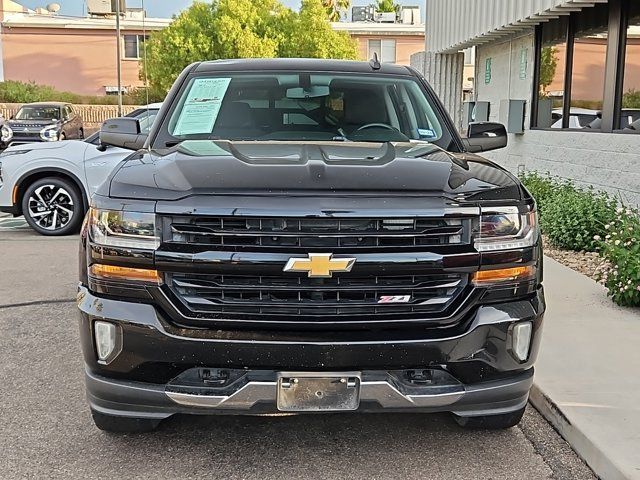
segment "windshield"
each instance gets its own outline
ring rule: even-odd
[[[446,149],[451,140],[421,85],[413,77],[368,74],[290,73],[262,73],[199,76],[192,78],[182,90],[165,125],[161,128],[159,139],[168,145],[177,141],[208,139],[219,140],[348,141],[371,142],[406,142],[412,140],[435,142],[442,140]]]
[[[59,107],[51,106],[25,106],[20,108],[20,109],[14,118],[18,120],[59,120],[61,117],[61,110]]]

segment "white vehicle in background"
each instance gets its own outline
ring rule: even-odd
[[[79,228],[89,204],[90,197],[106,179],[116,165],[132,154],[130,150],[112,147],[102,148],[99,141],[99,134],[95,133],[85,140],[70,140],[57,142],[25,144],[9,147],[0,154],[0,211],[9,213],[15,216],[24,215],[26,221],[35,231],[43,235],[58,236],[75,233]],[[128,115],[140,121],[141,133],[148,132],[159,111],[161,104],[153,104],[136,110]]]
[[[569,124],[569,129],[581,129],[587,127],[598,118],[599,111],[595,110],[573,107],[570,109]],[[552,129],[561,129],[562,125],[563,109],[554,109],[552,112],[552,119],[554,122],[551,126]]]

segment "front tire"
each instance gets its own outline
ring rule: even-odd
[[[98,429],[106,432],[115,433],[146,433],[154,431],[160,424],[162,420],[143,418],[122,417],[103,414],[92,409],[91,412],[94,423]]]
[[[57,177],[49,177],[36,181],[28,186],[22,198],[22,211],[25,219],[32,229],[41,235],[50,236],[62,236],[76,233],[79,229],[83,219],[84,209],[82,196],[75,184],[65,179]]]
[[[507,429],[518,425],[524,414],[526,406],[514,412],[504,414],[466,417],[454,415],[455,420],[461,427],[475,429],[481,429],[494,430]]]

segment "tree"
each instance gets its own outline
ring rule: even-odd
[[[395,12],[398,10],[399,6],[392,0],[379,0],[377,1],[376,10],[379,12],[388,13]]]
[[[300,11],[290,17],[290,22],[278,50],[278,57],[288,57],[353,59],[357,58],[357,51],[356,42],[347,33],[334,31],[326,18],[326,11],[321,0],[302,0]]]
[[[554,81],[558,63],[557,49],[553,47],[545,47],[541,49],[540,70],[540,89],[542,95],[546,96],[547,89],[552,83]]]
[[[167,92],[181,71],[190,64],[196,61],[237,58],[303,57],[352,59],[357,57],[356,42],[345,33],[333,31],[327,19],[326,10],[321,0],[303,0],[300,11],[296,12],[282,5],[279,0],[214,0],[208,3],[197,1],[173,20],[171,25],[162,31],[154,32],[146,43],[147,54],[143,64],[143,75],[147,74],[152,92]]]
[[[328,19],[332,22],[336,22],[340,21],[342,13],[348,9],[350,5],[350,0],[322,0],[322,3],[327,12]]]

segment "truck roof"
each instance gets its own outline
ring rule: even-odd
[[[411,75],[410,69],[405,66],[387,63],[380,63],[380,69],[373,69],[369,62],[360,61],[292,58],[274,58],[270,59],[238,59],[207,61],[194,65],[194,72],[241,71],[277,71],[338,72],[371,73],[401,75]]]

